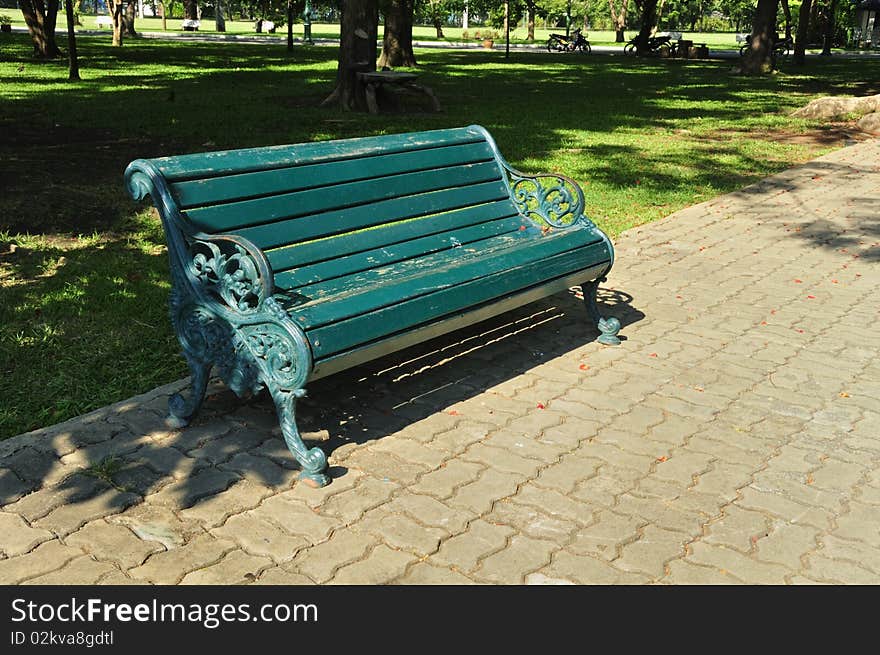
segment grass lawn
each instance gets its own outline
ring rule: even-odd
[[[0,37],[0,315],[0,438],[64,420],[188,374],[167,318],[168,272],[161,228],[151,209],[133,204],[122,187],[122,172],[130,159],[180,153],[429,129],[479,123],[491,130],[508,160],[524,171],[561,171],[584,183],[588,214],[612,235],[739,187],[842,144],[840,126],[824,128],[788,117],[790,111],[818,95],[880,93],[880,61],[814,61],[804,70],[784,69],[778,75],[754,79],[731,76],[728,61],[635,60],[621,56],[564,57],[515,52],[507,63],[500,52],[419,50],[421,79],[435,90],[446,111],[373,116],[316,107],[331,89],[336,67],[334,48],[297,48],[291,56],[281,47],[228,43],[179,43],[132,39],[121,49],[112,49],[104,36],[79,38],[83,83],[66,83],[66,62],[39,63],[31,59],[27,34]]]

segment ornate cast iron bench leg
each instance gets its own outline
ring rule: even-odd
[[[172,394],[168,399],[169,414],[166,420],[166,426],[173,428],[182,428],[188,425],[191,420],[198,412],[204,399],[212,367],[210,363],[206,364],[184,351],[184,355],[189,365],[191,372],[191,384],[189,396],[185,398],[179,393]]]
[[[581,286],[584,301],[588,312],[590,316],[596,324],[601,334],[596,341],[605,345],[620,345],[620,339],[616,336],[621,328],[619,320],[614,317],[606,318],[602,316],[598,308],[596,299],[599,283],[604,282],[606,278],[602,278],[585,284]]]
[[[303,442],[295,421],[295,406],[298,399],[306,395],[305,389],[297,389],[292,391],[279,389],[270,387],[270,392],[275,403],[283,436],[287,447],[302,467],[301,479],[310,486],[317,487],[322,487],[330,483],[330,478],[322,472],[327,468],[327,457],[319,447],[308,449]]]

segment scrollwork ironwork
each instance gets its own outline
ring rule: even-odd
[[[562,175],[526,175],[509,169],[509,175],[512,197],[520,213],[538,222],[557,228],[564,228],[583,220],[584,198],[579,186],[572,180]]]
[[[257,311],[266,297],[266,289],[257,265],[249,253],[240,245],[236,243],[229,244],[230,253],[224,252],[216,241],[191,240],[190,247],[189,274],[199,282],[203,291],[214,294],[232,309],[245,314]]]

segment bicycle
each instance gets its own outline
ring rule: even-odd
[[[647,54],[663,56],[669,57],[672,50],[671,37],[667,35],[662,36],[648,37],[647,50]],[[637,45],[638,35],[637,35],[624,45],[624,54],[636,54],[638,51]]]
[[[582,53],[587,54],[591,52],[591,47],[589,42],[582,33],[582,29],[578,28],[572,32],[571,37],[567,37],[563,34],[559,34],[551,33],[547,43],[547,48],[548,52],[570,52],[579,51]]]
[[[794,45],[791,38],[784,38],[777,35],[772,39],[772,47],[771,54],[773,57],[780,56],[784,57],[791,53]],[[745,42],[740,48],[739,53],[741,57],[745,55],[747,51],[751,48],[752,34],[746,36]]]

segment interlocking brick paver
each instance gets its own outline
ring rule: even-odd
[[[665,573],[665,563],[684,554],[685,544],[690,540],[682,534],[660,529],[653,526],[646,526],[641,532],[637,540],[621,545],[620,556],[614,560],[614,566],[625,571],[645,574],[653,579],[660,579]]]
[[[78,547],[98,560],[114,562],[122,569],[127,569],[140,565],[152,554],[164,550],[163,546],[154,541],[146,541],[139,538],[130,530],[122,525],[108,523],[102,520],[98,520],[87,524],[81,529],[67,537],[66,541],[67,545]]]
[[[273,523],[289,534],[303,537],[311,543],[319,543],[326,540],[336,528],[340,527],[345,523],[342,519],[334,515],[326,515],[321,510],[313,508],[291,496],[280,494],[267,499],[257,508],[247,513],[251,516]]]
[[[585,585],[642,584],[649,582],[650,578],[644,574],[622,571],[611,564],[591,555],[581,555],[562,550],[552,555],[552,564],[540,570],[550,578]]]
[[[837,527],[832,531],[834,535],[845,539],[860,540],[876,548],[880,548],[880,515],[873,506],[854,501],[849,503],[848,512],[836,518]]]
[[[544,566],[550,562],[551,554],[559,548],[554,542],[534,539],[520,535],[516,535],[510,539],[505,548],[483,559],[474,572],[474,576],[480,579],[497,583],[514,584],[522,583],[525,575]]]
[[[8,557],[25,554],[41,543],[52,539],[53,535],[50,531],[31,527],[18,515],[0,511],[0,551]]]
[[[710,566],[718,569],[722,572],[727,572],[748,584],[784,584],[787,576],[795,572],[779,564],[766,562],[727,547],[713,545],[703,542],[696,542],[688,547],[690,552],[685,556],[685,561],[706,566]]]
[[[33,527],[50,530],[55,534],[63,537],[76,530],[90,520],[105,517],[120,512],[139,501],[140,497],[134,494],[113,489],[108,489],[102,493],[78,502],[70,502],[55,509],[47,515],[33,523]]]
[[[272,489],[259,483],[244,479],[238,481],[221,493],[214,494],[179,512],[181,518],[199,521],[207,528],[219,526],[229,517],[258,506],[263,499],[272,494]]]
[[[338,568],[361,559],[377,544],[378,540],[374,536],[355,532],[350,529],[340,529],[333,534],[330,539],[300,553],[293,561],[284,567],[288,571],[302,573],[318,583],[324,583],[332,577]]]
[[[199,534],[187,543],[177,548],[157,553],[148,558],[144,564],[126,571],[131,577],[157,584],[176,584],[188,573],[204,568],[219,561],[226,553],[235,549],[234,542],[216,539],[207,534]]]
[[[187,574],[183,578],[180,584],[243,584],[254,582],[262,570],[272,565],[271,559],[250,555],[238,549],[227,554],[218,562]]]
[[[331,581],[331,584],[365,584],[372,585],[387,584],[404,575],[408,565],[417,560],[416,556],[406,552],[393,550],[381,543],[364,559],[345,566],[339,570]]]
[[[819,554],[814,554],[807,557],[807,568],[803,571],[806,576],[822,581],[838,584],[871,585],[880,584],[880,575],[866,569],[851,561],[829,558]]]
[[[477,584],[473,580],[455,571],[429,563],[429,561],[421,561],[413,565],[402,578],[396,580],[400,584],[427,585],[470,585]]]
[[[567,537],[578,527],[576,523],[556,517],[552,517],[530,506],[520,504],[503,500],[495,504],[492,511],[484,517],[488,522],[508,525],[527,536],[542,539],[565,542]]]
[[[294,536],[288,534],[278,527],[266,520],[259,518],[249,511],[232,517],[221,527],[213,529],[211,533],[221,538],[236,542],[247,553],[271,558],[275,563],[282,563],[293,559],[297,553],[311,543],[307,538],[298,535]]]
[[[470,524],[467,531],[452,537],[443,542],[437,553],[433,555],[432,559],[441,564],[466,572],[473,570],[482,558],[502,549],[507,543],[509,537],[516,532],[512,528],[503,525],[490,523],[480,519]]]
[[[93,585],[108,574],[119,573],[118,569],[106,562],[101,562],[84,555],[73,560],[58,570],[27,580],[22,584],[29,585]]]
[[[368,513],[358,525],[358,530],[371,533],[393,549],[407,551],[422,557],[436,551],[442,539],[449,535],[447,531],[434,527],[425,527],[406,515],[389,513],[380,508]]]
[[[65,545],[55,539],[43,543],[27,554],[0,560],[0,584],[10,585],[19,583],[31,578],[48,573],[60,568],[73,559],[84,554],[81,549]]]

